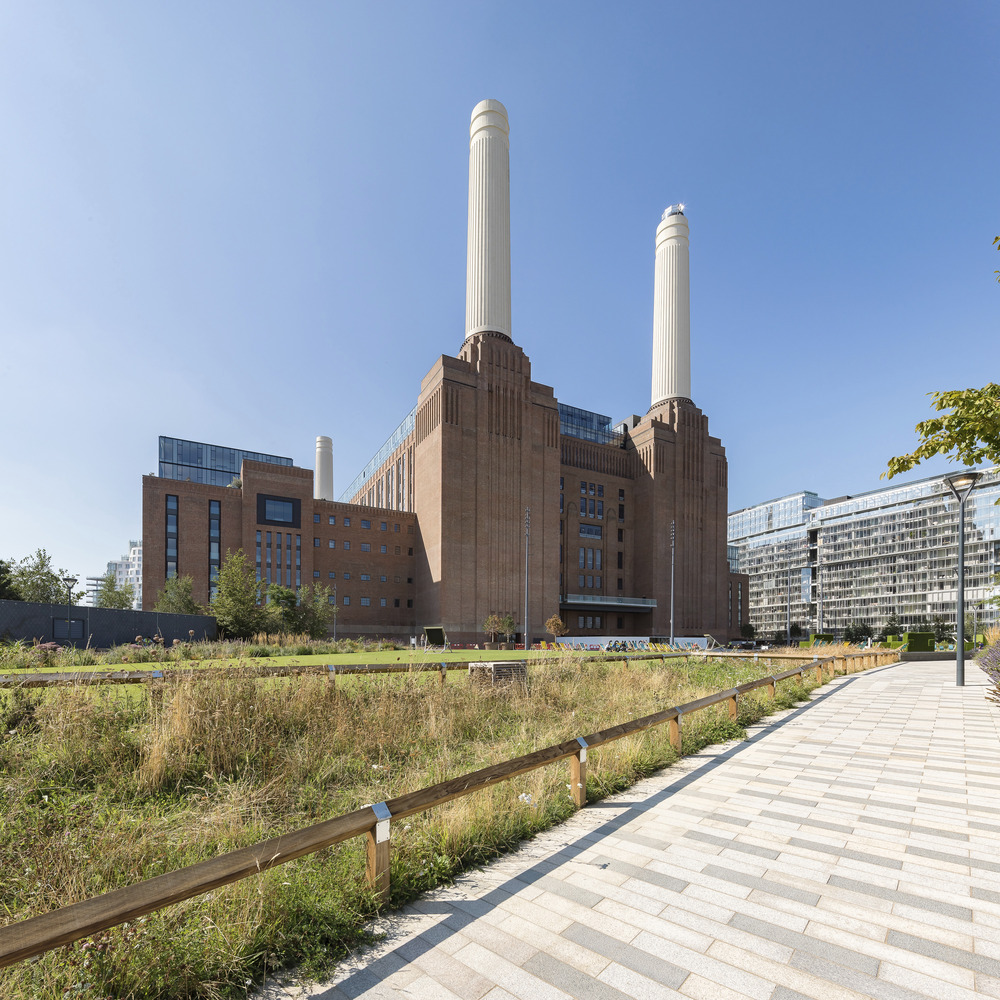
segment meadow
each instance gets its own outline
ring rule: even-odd
[[[250,658],[239,678],[208,671],[175,682],[131,685],[0,690],[0,784],[4,797],[0,852],[0,901],[7,921],[17,920],[276,836],[375,802],[763,676],[771,670],[750,661],[591,662],[563,654],[529,669],[529,687],[480,688],[455,671],[442,686],[435,674],[415,673],[337,678],[315,675],[255,681]],[[360,837],[0,972],[0,998],[230,998],[243,996],[271,970],[294,965],[308,975],[322,975],[346,950],[366,939],[366,925],[379,907],[364,881],[364,841]],[[391,905],[397,905],[504,851],[572,813],[567,765],[557,763],[393,825]],[[587,798],[597,800],[676,760],[665,726],[594,750],[588,759]],[[744,735],[744,727],[776,708],[792,706],[813,684],[784,681],[774,703],[758,693],[740,699],[738,720],[716,707],[684,719],[684,753]]]

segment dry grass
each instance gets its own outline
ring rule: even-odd
[[[477,689],[458,673],[442,688],[435,675],[419,674],[332,679],[317,677],[257,681],[210,674],[128,693],[117,687],[0,692],[0,724],[14,722],[0,739],[0,784],[7,802],[0,844],[0,900],[12,920],[141,880],[408,791],[725,688],[771,670],[750,663],[589,664],[566,656],[531,672],[530,688]],[[68,996],[150,998],[241,996],[267,969],[295,962],[318,971],[357,940],[375,906],[363,882],[363,843],[359,839],[306,858],[6,971],[0,977],[3,1000]],[[393,827],[393,903],[401,902],[570,814],[567,765],[554,765],[479,792]],[[593,800],[675,760],[664,727],[594,750],[588,762],[588,794]],[[739,723],[712,709],[684,720],[685,751],[740,735],[744,725],[770,710],[764,699],[742,698]],[[778,705],[793,703],[790,682]]]

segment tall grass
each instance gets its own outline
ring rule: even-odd
[[[138,696],[113,687],[0,691],[0,779],[7,804],[0,839],[0,901],[9,920],[17,920],[205,859],[416,788],[732,686],[763,673],[750,664],[669,661],[669,666],[584,663],[567,657],[531,670],[529,688],[478,688],[456,674],[443,687],[430,675],[238,680],[214,673],[144,688]],[[364,883],[364,842],[358,838],[12,968],[0,974],[0,997],[9,1000],[45,997],[216,998],[241,996],[270,969],[294,963],[317,975],[360,939],[376,905]],[[395,824],[392,829],[392,903],[397,904],[571,814],[566,763],[538,770]],[[665,727],[593,750],[588,761],[588,795],[593,798],[618,790],[676,759]],[[735,723],[721,711],[706,710],[684,720],[685,751],[744,734],[743,727],[771,709],[763,698],[744,697]],[[793,704],[794,686],[779,689],[778,707]]]

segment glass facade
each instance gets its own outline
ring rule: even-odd
[[[953,623],[957,610],[958,504],[941,476],[826,502],[808,491],[733,513],[729,518],[729,545],[735,549],[738,571],[750,575],[749,620],[764,635],[783,634],[792,622],[805,632],[840,633],[849,624],[866,623],[878,630],[892,614],[898,617],[901,631],[940,616]],[[985,472],[966,503],[965,594],[967,612],[975,615],[977,627],[997,621],[997,609],[981,603],[993,594],[1000,561],[1000,507],[993,505],[1000,496],[1000,474]]]
[[[622,436],[612,428],[611,417],[591,411],[559,403],[560,433],[567,436],[599,443],[617,443]]]
[[[159,477],[227,487],[240,474],[243,459],[291,467],[293,459],[249,451],[160,436],[159,441]]]

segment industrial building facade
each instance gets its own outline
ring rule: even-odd
[[[952,622],[957,615],[958,503],[941,476],[854,496],[825,500],[810,492],[802,492],[732,513],[729,517],[729,544],[735,551],[735,568],[749,577],[750,621],[762,635],[785,634],[793,622],[807,632],[840,633],[849,625],[862,622],[878,628],[893,614],[904,628],[925,623],[939,615]],[[985,602],[996,592],[995,580],[1000,569],[1000,507],[993,506],[1000,496],[1000,476],[993,470],[984,473],[966,502],[965,605],[979,625],[997,622],[997,608]]]
[[[545,637],[544,621],[557,612],[574,635],[711,635],[722,640],[739,635],[747,580],[730,572],[726,550],[727,462],[720,440],[709,435],[707,419],[690,399],[688,225],[680,205],[665,211],[656,234],[652,398],[648,412],[617,423],[597,412],[560,404],[550,386],[534,380],[528,355],[513,340],[510,325],[508,134],[506,111],[498,101],[483,101],[473,112],[470,134],[469,243],[465,339],[457,356],[441,355],[421,381],[414,408],[343,496],[333,501],[330,439],[317,439],[317,472],[244,458],[238,487],[158,477],[143,479],[144,594],[151,607],[167,575],[191,574],[197,601],[207,601],[220,556],[239,547],[255,559],[258,579],[295,587],[314,582],[337,588],[338,634],[409,635],[425,624],[442,624],[453,642],[482,641],[482,623],[489,614],[511,612],[532,641]]]

